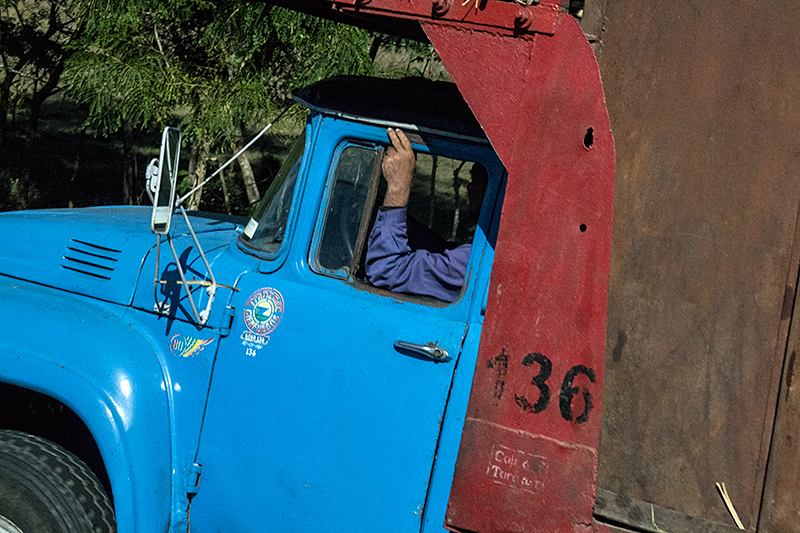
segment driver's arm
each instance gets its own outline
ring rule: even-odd
[[[387,132],[392,145],[387,150],[382,162],[383,175],[387,183],[387,190],[383,204],[384,208],[406,207],[408,202],[413,174],[416,167],[416,158],[409,140],[401,129],[388,128]]]
[[[453,301],[459,297],[464,280],[472,245],[465,245],[440,253],[433,253],[427,250],[413,250],[408,246],[407,223],[407,206],[416,160],[410,141],[401,130],[389,128],[388,133],[392,146],[388,148],[382,164],[383,173],[387,183],[387,192],[369,237],[366,260],[366,271],[369,281],[376,286],[394,291],[435,297],[447,301]]]

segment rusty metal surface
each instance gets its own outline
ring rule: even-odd
[[[622,529],[617,527],[602,523],[594,522],[592,531],[595,533],[632,533],[632,530]]]
[[[595,513],[612,522],[629,527],[638,532],[659,533],[667,532],[672,533],[735,533],[740,531],[735,525],[731,525],[712,522],[701,518],[692,517],[676,511],[624,496],[598,487],[596,500]]]
[[[583,9],[583,15],[580,21],[581,26],[587,38],[591,44],[598,42],[601,37],[605,14],[605,6],[608,0],[586,0]]]
[[[486,133],[509,173],[479,354],[446,518],[448,528],[486,533],[506,531],[552,533],[558,531],[591,531],[599,432],[614,172],[614,146],[597,65],[591,48],[573,17],[562,15],[553,36],[539,35],[523,39],[495,33],[466,31],[439,25],[422,25]]]
[[[755,531],[786,339],[784,296],[788,291],[790,302],[798,270],[791,256],[800,197],[800,70],[797,66],[799,19],[790,15],[797,6],[793,0],[750,2],[704,2],[684,0],[643,3],[637,0],[608,0],[600,61],[618,151],[608,324],[603,426],[599,462],[599,485],[620,494],[714,522],[732,523],[715,489],[715,482],[725,482],[744,526]],[[789,475],[796,476],[799,461],[794,457]]]
[[[793,279],[788,289],[782,318],[789,332],[778,402],[778,407],[770,449],[764,493],[759,520],[759,531],[787,532],[800,530],[797,511],[800,507],[800,478],[797,474],[800,469],[800,395],[798,391],[796,376],[797,356],[800,349],[800,295],[796,289],[798,279]],[[800,263],[800,224],[796,227],[792,261],[793,266]],[[794,301],[787,297],[794,292]]]

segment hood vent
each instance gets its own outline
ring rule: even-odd
[[[66,249],[61,267],[68,270],[91,276],[98,279],[106,280],[110,280],[121,252],[115,249],[74,239],[71,239]]]

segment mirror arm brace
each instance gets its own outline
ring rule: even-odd
[[[212,271],[211,267],[197,238],[187,214],[182,205],[178,205],[183,216],[199,254],[203,262],[210,279],[210,286],[207,287],[208,301],[204,310],[198,312],[189,284],[186,279],[184,270],[172,240],[169,234],[166,235],[167,242],[172,253],[182,284],[185,288],[193,314],[199,325],[204,326],[208,320],[215,297],[218,285]],[[157,235],[156,258],[155,263],[156,265],[154,287],[154,295],[157,303],[156,310],[161,313],[165,313],[169,311],[168,307],[164,306],[159,306],[158,293],[158,286],[160,281],[159,270],[159,266],[161,235]]]
[[[205,309],[199,313],[198,312],[194,303],[190,288],[186,281],[185,276],[176,251],[171,240],[168,236],[168,241],[174,258],[178,267],[179,273],[187,294],[194,315],[198,322],[201,326],[205,325],[209,317],[211,308],[216,294],[217,284],[210,265],[208,262],[186,212],[182,204],[179,204],[179,208],[192,237],[194,243],[203,262],[211,282],[211,286],[207,287],[208,301]]]

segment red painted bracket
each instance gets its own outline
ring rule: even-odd
[[[454,25],[474,29],[483,28],[518,35],[530,33],[553,34],[559,17],[559,5],[557,0],[544,0],[536,6],[524,7],[516,3],[495,0],[424,0],[328,0],[333,8],[341,11],[367,15],[371,14],[399,18],[418,20],[422,22],[433,22],[443,25]]]
[[[600,429],[614,180],[614,145],[599,72],[592,49],[573,17],[559,17],[553,35],[535,34],[528,38],[430,23],[421,24],[509,172],[479,353],[444,526],[453,531],[542,533],[591,531]]]

